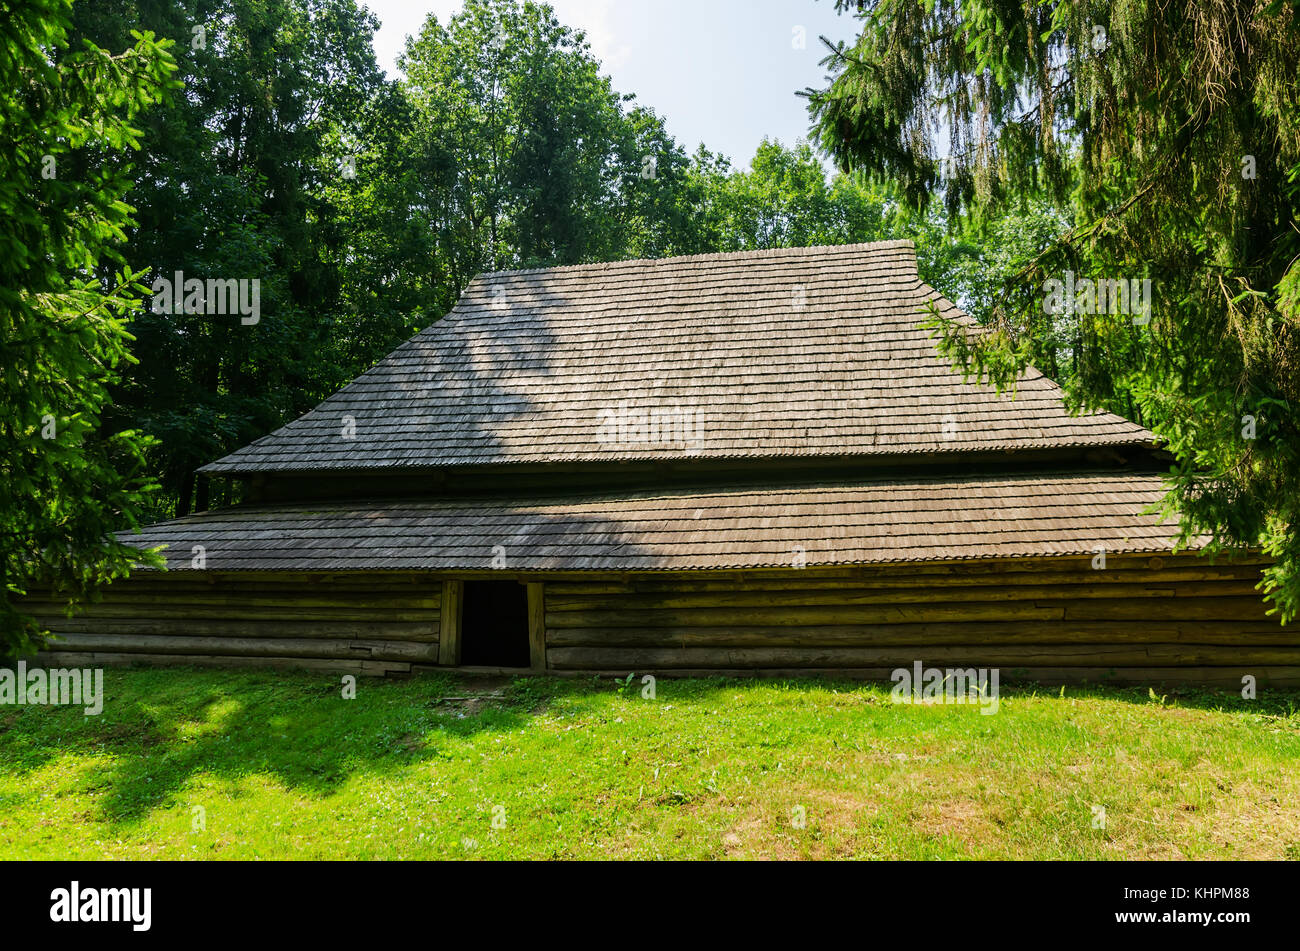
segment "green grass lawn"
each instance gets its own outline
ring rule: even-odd
[[[1300,858],[1300,694],[1267,692],[1254,702],[1230,693],[1187,692],[1154,699],[1144,690],[1004,687],[999,713],[981,716],[978,706],[893,704],[886,685],[719,680],[659,681],[656,700],[642,699],[638,685],[620,694],[612,681],[527,679],[499,683],[442,676],[394,682],[360,680],[356,700],[343,700],[338,677],[295,673],[109,669],[103,714],[85,718],[79,708],[0,707],[0,858],[749,858]]]

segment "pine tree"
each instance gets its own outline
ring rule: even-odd
[[[97,585],[125,573],[142,554],[111,537],[110,529],[134,522],[152,487],[144,469],[145,438],[131,431],[99,431],[108,389],[128,357],[127,312],[138,309],[145,289],[115,251],[131,218],[123,198],[130,184],[125,166],[103,159],[137,147],[140,134],[131,121],[165,94],[174,65],[164,43],[147,33],[133,35],[133,44],[122,53],[68,43],[71,0],[26,0],[8,6],[0,24],[0,96],[0,137],[7,145],[0,153],[0,346],[4,350],[0,429],[0,654],[24,652],[37,645],[41,632],[16,602],[33,585],[49,586],[70,602],[89,595]]]
[[[1261,548],[1277,562],[1267,573],[1269,596],[1285,618],[1300,611],[1300,4],[1272,0],[1154,3],[968,0],[839,0],[838,7],[861,17],[862,33],[854,45],[831,48],[829,88],[808,91],[818,141],[841,166],[895,179],[914,206],[940,198],[976,230],[1030,200],[1068,206],[1076,224],[1021,267],[1004,287],[984,334],[972,336],[955,326],[934,322],[946,351],[963,367],[1004,386],[1026,362],[1055,366],[1074,406],[1134,413],[1176,454],[1165,511],[1180,516],[1185,540],[1208,535],[1211,549]],[[1152,282],[1151,316],[1046,308],[1045,286],[1067,275]],[[937,143],[946,137],[951,159],[940,162]]]

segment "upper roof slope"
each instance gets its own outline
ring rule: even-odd
[[[485,274],[475,278],[451,312],[313,410],[275,432],[204,468],[209,473],[475,465],[495,463],[883,454],[1152,443],[1152,433],[1112,413],[1070,417],[1057,386],[1033,369],[1024,375],[1014,396],[961,380],[921,327],[928,301],[955,318],[961,312],[919,280],[911,241],[708,255]]]

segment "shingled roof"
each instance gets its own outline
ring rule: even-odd
[[[1163,495],[1160,476],[1109,471],[1021,475],[891,479],[841,484],[782,487],[692,489],[529,499],[414,499],[235,507],[160,523],[124,540],[140,546],[166,545],[170,569],[189,569],[194,545],[204,545],[207,571],[323,570],[482,570],[493,566],[499,550],[511,570],[616,571],[790,567],[799,553],[809,566],[1006,557],[1092,554],[1099,545],[1111,553],[1169,551],[1178,533],[1145,511]]]
[[[910,241],[709,255],[493,273],[476,278],[451,312],[306,415],[201,470],[215,474],[629,460],[893,454],[1152,444],[1151,432],[1107,412],[1071,418],[1056,385],[1034,370],[1025,373],[1013,395],[961,380],[921,326],[931,301],[947,316],[960,317],[958,309],[920,281]]]

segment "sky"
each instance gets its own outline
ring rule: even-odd
[[[731,158],[735,167],[746,167],[764,136],[789,144],[808,136],[809,120],[805,100],[794,94],[803,88],[824,86],[825,68],[818,64],[826,53],[818,37],[849,41],[856,35],[854,18],[835,14],[833,0],[548,0],[562,23],[585,32],[593,53],[619,93],[634,93],[641,105],[654,108],[678,143],[691,153],[700,143]],[[377,58],[391,78],[399,75],[396,64],[408,34],[416,33],[430,12],[445,24],[462,6],[462,0],[361,0],[382,23],[375,40]]]

